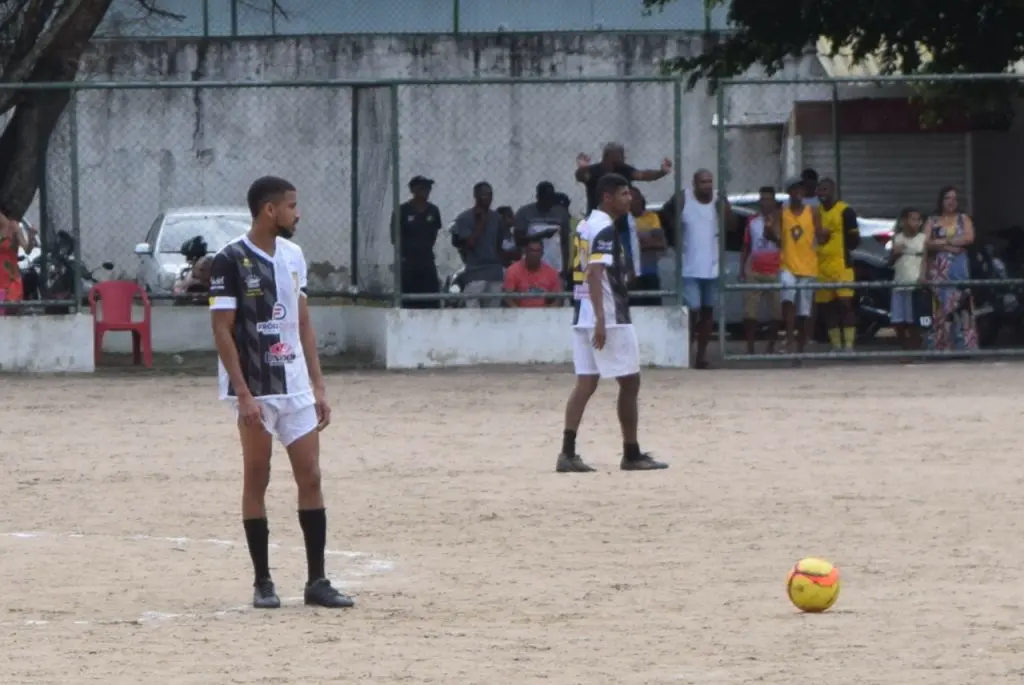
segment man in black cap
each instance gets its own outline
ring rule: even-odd
[[[396,231],[400,231],[401,265],[401,282],[403,294],[430,294],[439,293],[440,287],[434,252],[437,236],[442,226],[440,212],[437,206],[428,201],[434,181],[418,174],[410,180],[408,186],[412,196],[410,200],[402,204],[397,217],[392,216],[392,245],[395,241]],[[404,303],[403,307],[433,309],[439,306],[438,300],[418,300]]]
[[[521,248],[529,242],[540,241],[543,249],[543,261],[557,271],[564,278],[569,268],[570,260],[570,216],[568,210],[559,200],[559,196],[551,182],[543,181],[536,186],[535,202],[524,205],[517,211],[515,221],[517,242]]]

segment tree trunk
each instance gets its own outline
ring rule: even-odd
[[[40,174],[44,167],[46,146],[72,96],[71,90],[23,90],[12,117],[0,137],[0,210],[15,217],[21,217],[31,204],[39,186]],[[27,82],[70,82],[76,79],[82,55],[110,6],[113,0],[82,0],[78,9],[54,41],[54,47],[40,58]]]

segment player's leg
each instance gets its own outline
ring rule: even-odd
[[[813,334],[814,295],[812,290],[802,289],[797,292],[797,308],[796,315],[798,320],[797,327],[797,351],[801,353],[805,352],[807,343]],[[815,279],[811,278],[798,279],[800,285],[808,285],[813,283]]]
[[[666,469],[668,465],[657,461],[640,449],[638,434],[639,413],[638,400],[641,383],[639,357],[639,348],[634,328],[629,325],[608,328],[606,346],[601,350],[595,351],[595,360],[601,376],[607,378],[615,378],[619,387],[617,402],[617,411],[623,442],[623,454],[620,466],[623,470],[655,470]]]
[[[280,600],[276,592],[269,568],[269,531],[265,505],[265,494],[269,484],[272,449],[272,435],[263,425],[247,426],[239,421],[238,426],[243,457],[243,476],[242,515],[247,544],[254,570],[254,586],[253,606],[257,608],[280,608]],[[265,420],[272,419],[271,410],[264,408]]]
[[[600,378],[594,356],[595,352],[592,341],[593,329],[573,329],[572,334],[575,377],[575,384],[566,404],[562,447],[556,462],[556,471],[560,473],[579,472],[596,472],[594,468],[585,463],[576,451],[576,437],[587,405],[598,386]]]
[[[701,369],[706,369],[710,368],[707,358],[707,351],[714,328],[714,308],[717,301],[717,279],[699,279],[701,305],[700,310],[700,327],[698,331],[697,350],[697,358],[694,368]]]
[[[780,282],[782,286],[780,293],[782,318],[785,329],[785,344],[787,350],[793,350],[795,342],[796,310],[796,299],[800,293],[794,287],[796,283],[795,277],[788,271],[782,270],[780,274]]]
[[[853,288],[841,288],[836,293],[838,301],[837,306],[839,310],[838,314],[842,328],[842,335],[844,347],[849,350],[853,349],[855,345],[857,318],[854,306],[855,292]],[[846,268],[840,273],[840,282],[853,284],[855,280],[855,274],[853,269]]]
[[[325,574],[325,556],[327,525],[325,506],[321,487],[320,452],[317,412],[313,405],[293,412],[280,416],[277,429],[279,437],[287,450],[298,492],[298,518],[304,539],[307,562],[307,582],[304,593],[305,604],[334,608],[346,608],[354,605],[353,600],[333,587]]]
[[[842,338],[836,294],[835,290],[818,290],[813,293],[813,298],[817,314],[821,319],[826,331],[830,347],[834,352],[842,349]],[[816,279],[821,283],[833,281],[832,277],[823,274]]]

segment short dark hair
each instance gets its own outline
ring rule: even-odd
[[[496,212],[502,216],[513,217],[515,213],[512,207],[507,205],[503,205],[496,208]]]
[[[253,218],[257,217],[265,204],[279,202],[286,193],[296,191],[296,187],[291,183],[283,178],[272,176],[264,176],[253,182],[247,193],[247,203]]]
[[[801,176],[802,181],[809,181],[818,182],[819,176],[817,172],[812,168],[807,168],[802,171]]]
[[[776,193],[774,186],[761,186],[758,191],[759,194],[771,194],[774,196]]]
[[[818,180],[819,185],[822,184],[829,183],[833,185],[837,185],[834,179],[830,177],[823,177]]]
[[[629,187],[629,183],[626,178],[618,174],[611,173],[601,176],[596,185],[595,192],[599,202],[603,199],[604,195],[613,193],[624,187]]]
[[[485,181],[477,182],[473,187],[473,191],[474,197],[480,192],[485,189],[493,191],[493,189],[490,183]]]

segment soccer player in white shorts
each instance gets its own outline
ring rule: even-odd
[[[253,218],[250,232],[226,245],[215,255],[211,272],[210,303],[214,339],[219,356],[220,397],[235,408],[243,458],[242,519],[254,571],[253,607],[270,609],[281,607],[269,569],[269,534],[264,497],[269,483],[273,437],[277,437],[286,449],[298,489],[298,516],[305,542],[308,576],[304,594],[305,604],[335,608],[353,607],[352,599],[335,589],[325,575],[326,518],[319,464],[319,432],[329,424],[330,412],[305,293],[307,266],[302,250],[290,240],[299,219],[296,188],[287,180],[266,176],[254,182],[248,192],[248,203]]]
[[[631,196],[627,179],[616,174],[608,174],[599,179],[596,190],[599,205],[576,229],[574,270],[584,275],[574,294],[573,349],[576,383],[567,403],[562,449],[556,463],[556,472],[595,472],[576,452],[576,436],[588,402],[595,391],[601,378],[615,378],[619,384],[618,411],[624,446],[621,466],[622,470],[653,470],[667,468],[667,464],[656,461],[648,454],[641,451],[638,442],[638,396],[640,385],[639,350],[629,311],[629,295],[626,283],[627,268],[623,247],[614,223],[630,209]]]

